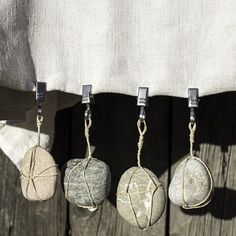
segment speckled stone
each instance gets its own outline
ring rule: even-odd
[[[208,168],[199,158],[195,157],[189,157],[181,162],[177,167],[175,171],[168,190],[169,197],[172,202],[177,205],[187,209],[203,207],[209,203],[213,195],[214,188],[213,179],[210,172]]]
[[[36,146],[27,151],[22,162],[21,177],[21,187],[23,196],[29,200],[36,201],[44,201],[50,199],[54,194],[56,190],[56,184],[58,172],[57,167],[53,158],[45,149],[39,146]]]
[[[154,224],[161,216],[164,210],[165,204],[165,194],[164,189],[157,177],[153,172],[145,168],[139,167],[132,167],[123,173],[120,180],[117,191],[117,209],[121,216],[127,221],[131,224],[142,229],[145,229]]]
[[[101,205],[108,195],[110,190],[111,180],[111,174],[108,166],[104,162],[94,158],[92,158],[88,163],[88,159],[73,159],[67,162],[64,175],[64,186],[65,194],[67,198],[71,203],[75,204],[80,207],[88,208],[90,210],[96,210],[97,206]],[[91,195],[91,199],[88,189],[89,188]],[[86,181],[88,185],[87,188]]]

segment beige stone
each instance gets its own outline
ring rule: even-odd
[[[161,216],[164,210],[165,204],[165,194],[164,189],[161,183],[153,172],[145,168],[141,167],[130,167],[122,176],[119,182],[117,193],[117,209],[121,216],[127,221],[131,224],[140,228],[145,229],[154,224]]]
[[[22,192],[25,198],[29,200],[36,201],[44,201],[50,199],[54,194],[56,190],[56,184],[58,172],[57,167],[53,158],[45,149],[39,146],[34,146],[26,152],[22,163],[21,176],[21,186]]]
[[[208,168],[199,158],[195,157],[187,157],[177,166],[170,184],[168,192],[170,200],[175,204],[180,206],[186,209],[197,208],[203,207],[209,203],[212,198],[214,190],[213,178]]]

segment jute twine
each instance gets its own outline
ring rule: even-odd
[[[93,198],[88,182],[86,178],[85,171],[89,163],[92,158],[91,146],[90,143],[89,134],[89,130],[92,124],[92,122],[91,118],[89,118],[84,120],[84,134],[86,139],[87,145],[88,156],[82,161],[75,165],[70,171],[68,175],[66,187],[65,185],[65,195],[68,200],[69,200],[69,192],[70,180],[71,176],[76,169],[81,165],[84,163],[85,163],[82,173],[83,178],[87,191],[90,201],[91,206],[76,204],[80,207],[94,209],[98,208],[98,206],[94,203]]]
[[[200,202],[196,204],[189,204],[186,202],[185,189],[185,184],[184,186],[185,180],[185,171],[187,163],[189,160],[193,160],[194,159],[200,162],[205,168],[210,178],[210,188],[211,190],[214,188],[213,179],[210,171],[206,164],[198,157],[195,157],[193,154],[193,147],[195,135],[196,127],[196,123],[194,122],[189,122],[189,125],[188,125],[190,132],[189,136],[190,150],[190,156],[187,157],[184,161],[183,171],[182,182],[182,198],[184,203],[182,207],[185,209],[191,209],[198,208],[206,206],[209,202],[211,200],[207,201],[212,193],[213,192],[209,191],[208,195]]]
[[[142,167],[140,158],[141,156],[141,152],[143,147],[144,141],[144,134],[146,133],[147,129],[147,125],[145,121],[140,119],[137,121],[137,126],[139,133],[139,140],[137,146],[138,146],[137,157],[137,161],[138,167],[132,174],[129,179],[129,181],[126,186],[127,186],[124,192],[117,192],[117,195],[125,195],[128,197],[129,201],[130,208],[132,212],[137,225],[138,225],[139,228],[144,230],[148,229],[151,225],[152,214],[153,206],[153,199],[154,195],[157,190],[161,185],[161,183],[160,183],[157,185],[146,169]],[[144,229],[139,223],[138,218],[133,205],[131,196],[133,195],[137,195],[145,193],[149,193],[147,192],[151,192],[151,205],[150,210],[147,217],[148,218],[146,227]],[[153,188],[148,191],[137,192],[133,193],[129,193],[130,184],[132,179],[136,174],[137,170],[138,170],[141,169],[149,178],[152,182],[154,186]]]
[[[35,191],[35,193],[37,197],[40,201],[43,201],[40,197],[36,187],[35,182],[36,178],[40,177],[54,177],[58,175],[58,172],[57,174],[49,175],[42,175],[50,169],[57,166],[56,164],[48,167],[44,170],[39,173],[36,173],[35,175],[36,156],[36,152],[38,147],[42,147],[40,145],[40,140],[41,128],[43,121],[43,116],[41,115],[37,115],[36,119],[37,129],[37,135],[38,139],[37,144],[33,149],[31,154],[30,161],[29,174],[24,174],[21,169],[20,175],[21,173],[20,179],[28,180],[27,181],[26,193],[26,197],[29,201],[28,189],[29,190],[30,183],[32,183],[32,185]]]

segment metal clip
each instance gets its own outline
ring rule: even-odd
[[[147,106],[148,106],[148,87],[139,87],[137,101],[137,106],[140,106],[140,112],[139,116],[140,120],[145,120],[146,116],[144,107]]]
[[[190,109],[190,122],[191,122],[195,123],[195,113],[194,108],[198,108],[199,98],[199,92],[198,88],[189,88],[188,91],[188,106]]]
[[[41,114],[42,112],[42,105],[46,98],[46,84],[47,86],[46,82],[38,82],[37,80],[36,85],[36,98],[37,104],[38,114]]]
[[[83,85],[82,88],[82,104],[86,104],[87,108],[84,115],[86,120],[90,119],[92,114],[91,111],[90,104],[94,104],[94,98],[92,94],[91,95],[92,86],[90,85]]]

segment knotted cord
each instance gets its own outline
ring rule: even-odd
[[[85,127],[84,134],[86,139],[87,145],[88,155],[85,159],[74,166],[70,171],[68,175],[67,182],[65,190],[65,195],[67,199],[69,199],[68,194],[69,190],[70,179],[73,172],[81,165],[85,162],[84,166],[83,167],[83,178],[87,191],[90,201],[91,205],[89,206],[77,204],[77,206],[85,208],[96,209],[98,206],[94,203],[91,191],[88,184],[88,181],[86,180],[85,171],[87,168],[89,163],[92,158],[91,146],[90,143],[89,134],[89,130],[92,124],[92,121],[90,117],[87,120],[85,117],[84,124],[84,129]]]
[[[41,115],[37,115],[36,120],[37,124],[37,128],[38,132],[37,131],[38,135],[38,146],[40,146],[40,138],[41,128],[43,120],[43,116]]]
[[[141,159],[140,161],[141,151],[143,146],[144,140],[144,135],[147,130],[147,126],[145,120],[138,119],[140,120],[137,121],[137,125],[139,133],[139,140],[137,145],[138,145],[137,159],[137,163],[140,168],[141,166]],[[141,127],[142,123],[143,125],[143,130]]]
[[[190,132],[189,136],[190,148],[190,154],[193,158],[193,148],[195,133],[196,129],[196,125],[195,121],[193,124],[193,122],[189,122],[189,127],[188,125]]]

